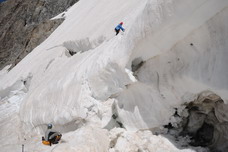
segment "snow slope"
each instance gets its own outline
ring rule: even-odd
[[[182,103],[193,101],[201,91],[210,90],[214,92],[227,102],[228,72],[226,66],[227,62],[228,28],[227,14],[228,0],[200,0],[196,1],[190,0],[124,0],[81,0],[69,9],[65,14],[66,19],[47,40],[36,48],[8,73],[2,71],[0,78],[1,115],[0,119],[1,135],[1,151],[15,151],[22,148],[20,144],[24,144],[27,151],[52,151],[56,152],[83,151],[142,151],[195,151],[187,149],[180,150],[164,137],[154,135],[148,130],[153,130],[170,122],[174,107],[179,107]],[[40,139],[44,132],[48,123],[52,123],[56,129],[63,132],[63,143],[56,146],[48,147],[41,145]],[[114,28],[122,20],[127,31],[115,37]],[[140,67],[132,72],[132,64]],[[69,51],[77,52],[74,56],[69,56]],[[114,128],[120,126],[126,129]],[[143,64],[139,66],[141,60]]]

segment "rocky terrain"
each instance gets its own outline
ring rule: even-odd
[[[0,70],[4,67],[9,64],[13,64],[11,68],[14,66],[29,53],[38,45],[42,42],[58,27],[60,23],[62,23],[63,19],[51,20],[50,19],[55,16],[64,11],[71,6],[79,0],[38,0],[34,1],[28,0],[8,0],[0,4],[0,45]]]

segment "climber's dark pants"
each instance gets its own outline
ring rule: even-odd
[[[117,36],[120,31],[120,28],[119,30],[115,29],[116,33]]]
[[[57,135],[59,136],[56,136],[49,140],[49,142],[53,144],[57,144],[61,138],[61,135]]]
[[[50,132],[49,134],[49,138],[50,146],[52,145],[50,144],[57,144],[61,138],[62,136],[60,133],[59,135],[52,137],[50,140],[50,137],[53,133],[54,135],[54,132]]]

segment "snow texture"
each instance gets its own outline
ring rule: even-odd
[[[135,151],[152,152],[184,152],[203,151],[204,148],[196,150],[184,148],[179,149],[170,141],[164,137],[153,135],[153,130],[169,123],[175,107],[179,107],[184,103],[195,100],[200,92],[210,90],[222,98],[224,102],[228,103],[228,72],[227,68],[228,46],[228,0],[222,0],[125,0],[81,0],[64,13],[65,20],[53,33],[48,39],[38,46],[15,67],[9,72],[5,68],[0,74],[0,151],[20,151],[23,143],[25,151],[48,152],[108,152],[130,152]],[[41,138],[48,123],[52,123],[55,129],[63,132],[63,138],[60,144],[49,147],[41,144]],[[124,22],[123,27],[127,30],[122,34],[115,36],[114,28],[120,21]],[[74,56],[69,56],[69,51],[76,52]]]

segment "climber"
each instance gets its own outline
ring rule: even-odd
[[[116,26],[115,29],[115,30],[117,36],[121,29],[124,33],[125,29],[122,27],[123,23],[122,21],[121,23]]]
[[[58,144],[58,143],[60,140],[62,136],[61,133],[56,131],[52,129],[52,124],[48,124],[47,129],[45,133],[45,137],[42,137],[42,143],[46,145],[50,145],[51,147],[51,144]]]

